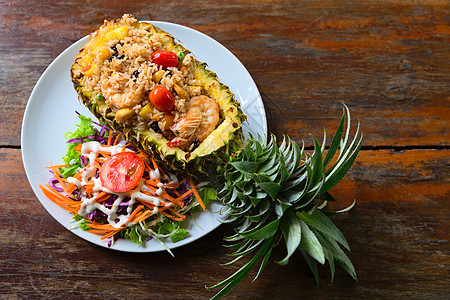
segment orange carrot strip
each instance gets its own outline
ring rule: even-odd
[[[100,203],[107,200],[111,195],[111,194],[101,191],[96,200],[96,202]]]
[[[108,140],[107,145],[111,145],[112,137],[113,136],[111,132],[110,131],[108,138]]]
[[[192,189],[188,191],[181,195],[176,198],[176,200],[182,200],[193,193],[194,192]]]
[[[125,152],[126,147],[132,145],[129,143],[125,145],[122,147],[122,152]]]
[[[205,206],[196,188],[192,179],[193,178],[189,178],[190,185],[192,190],[193,190],[194,194],[197,199],[198,202],[204,211],[205,211]]]
[[[146,210],[140,217],[135,219],[134,223],[138,223],[145,220],[146,219],[152,215],[152,211],[148,210]]]
[[[151,160],[155,170],[158,169],[159,169],[160,173],[164,176],[166,176],[165,172],[160,168],[159,167],[153,157],[152,156]]]
[[[116,145],[119,139],[120,135],[118,134],[115,139],[114,142],[113,146],[114,145]]]
[[[165,212],[166,211],[161,210],[160,212],[159,210],[159,213],[173,220],[178,221],[182,221],[182,219],[180,218],[178,218],[170,214]]]
[[[81,142],[80,144],[78,144],[73,148],[76,152],[81,153],[82,146]]]
[[[165,192],[160,196],[163,197],[168,200],[180,206],[180,207],[184,207],[184,203],[179,200],[172,197]]]
[[[169,208],[169,211],[172,211],[170,212],[178,216],[184,220],[186,217],[186,216],[176,211],[172,208]]]
[[[69,211],[76,214],[78,211],[80,203],[78,203],[65,196],[62,195],[47,185],[47,189],[43,186],[40,184],[39,186],[46,197],[56,204]]]
[[[133,212],[130,216],[129,215],[128,221],[132,222],[133,219],[138,212],[144,208],[144,205],[139,205]]]
[[[150,180],[146,180],[145,183],[146,184],[156,188],[160,188],[158,186],[158,182],[157,182]]]
[[[117,233],[123,230],[126,227],[120,227],[122,228],[117,228],[114,230],[106,234],[99,239],[103,240],[107,238],[111,237]]]
[[[58,169],[64,167],[68,166],[68,164],[65,164],[61,165],[57,165],[46,167],[44,168],[48,169],[52,169],[52,167],[54,167]]]

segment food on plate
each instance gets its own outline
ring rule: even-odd
[[[103,126],[99,125],[100,129],[94,128],[94,124],[90,119],[80,115],[80,122],[76,131],[67,133],[66,138],[68,142],[68,153],[64,158],[67,164],[49,167],[53,175],[48,184],[40,186],[43,193],[51,200],[73,214],[77,226],[84,230],[102,235],[101,240],[109,239],[111,245],[119,238],[127,238],[136,243],[143,244],[149,239],[156,239],[163,243],[161,238],[169,237],[173,243],[187,237],[188,231],[180,226],[182,221],[199,206],[204,210],[205,205],[192,179],[178,175],[159,166],[153,159],[143,152],[136,150],[124,141],[120,141],[119,135],[111,133]],[[207,202],[209,197],[203,197]]]
[[[124,15],[121,19],[107,22],[91,35],[88,42],[77,56],[71,70],[72,80],[82,102],[101,120],[110,128],[123,134],[124,138],[142,151],[152,155],[156,160],[173,169],[183,170],[196,176],[227,161],[230,155],[242,147],[243,140],[242,125],[245,117],[229,88],[218,81],[216,74],[207,69],[205,64],[198,61],[191,52],[175,41],[174,37],[150,23],[137,21],[132,15]]]
[[[120,19],[106,23],[91,35],[89,41],[79,53],[71,69],[72,80],[81,100],[104,125],[99,133],[85,133],[76,137],[70,136],[69,143],[78,142],[79,146],[71,145],[65,160],[69,165],[50,168],[55,176],[48,185],[41,187],[45,195],[74,214],[78,226],[102,234],[102,239],[111,238],[113,243],[118,235],[140,242],[146,239],[168,236],[176,239],[183,238],[187,233],[181,229],[179,223],[197,207],[205,208],[206,202],[218,196],[230,218],[225,222],[235,225],[233,235],[225,237],[228,247],[234,250],[232,263],[245,256],[250,258],[240,269],[226,279],[208,288],[222,288],[212,299],[220,298],[240,282],[255,266],[259,264],[258,276],[272,255],[272,249],[280,245],[286,246],[286,255],[275,262],[281,265],[287,264],[292,255],[299,252],[303,255],[318,282],[317,262],[324,265],[327,260],[333,279],[336,265],[341,265],[346,272],[356,279],[355,269],[341,247],[349,250],[349,245],[337,227],[327,217],[347,211],[356,203],[338,211],[326,210],[327,201],[337,201],[329,192],[345,175],[356,158],[363,140],[358,123],[354,138],[350,138],[350,113],[346,106],[330,146],[326,147],[326,135],[322,145],[314,138],[313,151],[306,151],[287,136],[280,145],[272,134],[267,144],[264,138],[244,141],[241,127],[245,117],[229,89],[218,81],[216,75],[210,71],[167,33],[149,23],[139,22],[128,14]],[[193,177],[207,179],[214,187],[194,185]],[[211,177],[203,177],[210,167],[213,171]],[[107,135],[106,126],[113,130]]]

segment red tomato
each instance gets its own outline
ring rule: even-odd
[[[160,51],[155,51],[151,56],[152,61],[157,64],[161,66],[165,69],[169,67],[176,67],[178,64],[178,57],[174,52],[165,50],[158,50]]]
[[[114,192],[124,192],[133,189],[140,181],[143,175],[145,166],[143,161],[135,154],[131,152],[122,152],[111,156],[104,162],[100,170],[100,179],[104,187]]]
[[[174,97],[169,90],[162,86],[156,86],[149,94],[149,98],[154,107],[163,112],[170,112],[174,109],[174,105],[175,101]]]

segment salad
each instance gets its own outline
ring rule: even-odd
[[[154,239],[161,243],[170,251],[162,239],[169,238],[173,243],[188,237],[189,232],[180,226],[188,214],[200,210],[204,210],[210,199],[214,198],[215,193],[213,189],[204,184],[195,185],[192,178],[170,172],[157,164],[154,159],[123,141],[118,134],[110,132],[106,127],[82,115],[78,115],[80,121],[75,132],[66,132],[65,138],[68,144],[67,154],[63,158],[65,164],[59,165],[50,164],[48,168],[53,175],[47,184],[40,185],[41,190],[52,201],[65,209],[73,215],[74,228],[79,228],[92,233],[101,235],[100,240],[108,240],[108,246],[112,246],[120,238],[130,239],[134,243],[143,244],[149,240]]]

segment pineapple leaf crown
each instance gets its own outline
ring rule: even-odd
[[[223,171],[223,185],[217,194],[222,201],[225,208],[230,217],[224,222],[233,224],[236,233],[225,238],[226,246],[233,249],[231,264],[249,254],[253,255],[241,268],[228,278],[208,289],[223,287],[212,299],[217,299],[225,294],[236,285],[260,262],[255,279],[259,276],[270,256],[273,248],[283,240],[287,250],[287,255],[276,263],[285,266],[296,250],[302,254],[313,273],[318,284],[319,280],[316,262],[323,264],[328,261],[333,282],[336,262],[356,280],[356,272],[350,260],[341,248],[350,249],[346,239],[337,227],[326,217],[350,210],[355,203],[340,211],[324,210],[328,201],[336,201],[328,191],[343,178],[353,163],[361,147],[362,139],[359,122],[354,137],[350,140],[350,113],[344,103],[343,115],[325,156],[326,131],[321,146],[315,137],[313,154],[305,153],[304,142],[301,147],[286,136],[278,147],[275,136],[271,135],[266,145],[261,137],[250,139],[242,150],[232,158]],[[345,120],[347,120],[347,127],[344,133]]]

